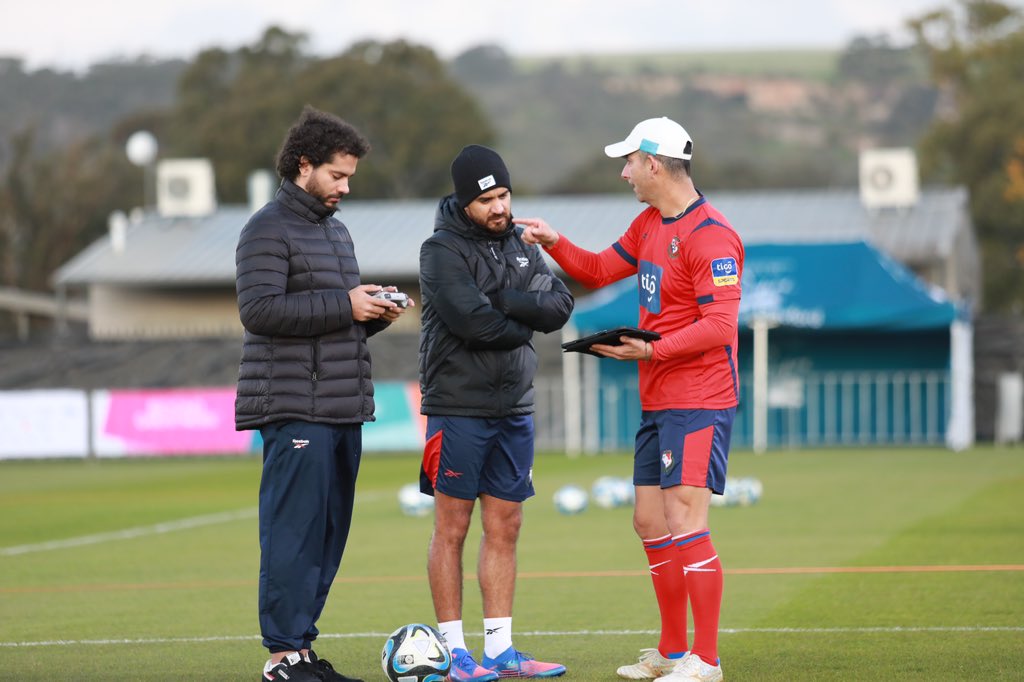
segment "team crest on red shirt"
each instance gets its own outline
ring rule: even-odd
[[[673,456],[671,450],[664,450],[661,454],[661,458],[663,466],[666,470],[671,468],[673,461]]]
[[[680,240],[677,234],[672,239],[667,249],[669,258],[673,259],[678,257],[679,252]]]

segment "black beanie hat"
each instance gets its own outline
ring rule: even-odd
[[[484,192],[495,187],[503,187],[511,190],[510,176],[507,167],[498,153],[487,147],[479,145],[467,145],[451,163],[451,173],[457,202],[462,209]]]

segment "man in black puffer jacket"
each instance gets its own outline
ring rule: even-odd
[[[260,548],[259,617],[264,644],[271,654],[260,679],[299,682],[351,680],[311,651],[318,632],[316,624],[341,561],[350,526],[356,478],[361,454],[361,425],[373,419],[374,405],[367,337],[384,329],[404,311],[393,302],[372,296],[381,286],[361,283],[352,240],[347,228],[333,216],[359,161],[369,150],[369,144],[352,126],[332,115],[308,107],[287,135],[276,164],[282,183],[274,200],[254,214],[241,232],[236,254],[238,307],[245,330],[236,401],[236,429],[260,429],[264,444],[263,469],[259,497]]]
[[[428,572],[439,629],[454,654],[449,679],[458,682],[485,682],[503,677],[554,677],[565,673],[564,665],[535,661],[512,647],[511,626],[516,544],[522,520],[522,502],[533,494],[533,381],[538,362],[531,339],[535,331],[549,333],[565,325],[573,309],[573,298],[563,283],[553,275],[537,247],[523,243],[511,217],[511,180],[506,166],[496,151],[470,144],[454,159],[451,171],[456,192],[439,201],[433,235],[422,244],[420,256],[420,279],[423,309],[420,349],[421,412],[427,416],[427,440],[421,473],[421,491],[435,496],[435,523],[429,551]],[[462,628],[462,550],[477,497],[481,502],[483,530],[478,572],[483,601],[485,638],[482,666],[468,652]]]

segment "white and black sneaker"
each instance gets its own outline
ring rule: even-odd
[[[308,656],[309,663],[324,682],[364,682],[362,679],[349,677],[342,674],[336,670],[334,668],[329,661],[320,658],[310,649]]]
[[[323,678],[317,671],[316,667],[311,663],[306,661],[297,651],[289,654],[279,662],[275,664],[269,660],[265,666],[261,678],[262,682],[322,682]]]

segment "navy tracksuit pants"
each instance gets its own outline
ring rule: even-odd
[[[316,625],[341,562],[351,523],[355,487],[361,455],[361,425],[332,425],[293,421],[273,423],[260,428],[264,443],[263,467],[259,496],[259,529],[261,553],[259,585],[259,617],[264,646],[272,653],[310,648],[319,632]]]

